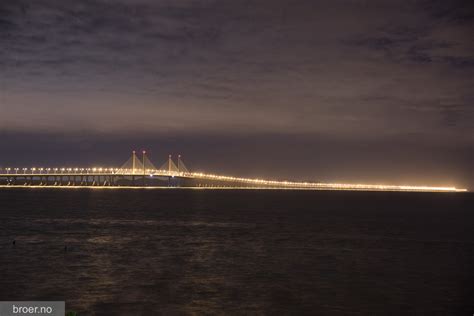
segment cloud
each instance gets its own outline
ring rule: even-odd
[[[48,130],[72,132],[87,129],[101,132],[134,131],[180,132],[209,131],[224,133],[320,133],[365,139],[393,135],[430,135],[434,138],[472,141],[473,87],[472,6],[469,1],[458,1],[453,4],[442,1],[410,1],[402,4],[398,1],[335,1],[327,2],[278,0],[274,1],[98,1],[20,0],[2,2],[0,6],[1,108],[0,127],[4,130]]]

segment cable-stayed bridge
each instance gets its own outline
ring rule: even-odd
[[[91,187],[95,188],[144,187],[177,187],[222,189],[227,188],[288,189],[335,190],[384,191],[414,191],[437,192],[464,192],[468,190],[451,187],[417,186],[405,185],[355,184],[308,182],[284,181],[245,178],[197,172],[193,172],[188,169],[179,154],[175,162],[170,154],[166,161],[157,168],[148,157],[146,151],[141,151],[140,158],[134,150],[129,158],[120,168],[65,168],[42,168],[32,167],[28,168],[8,167],[0,168],[0,186],[5,187],[21,186],[30,187]]]
[[[28,168],[11,168],[13,167],[0,168],[0,182],[2,179],[5,185],[33,185],[46,186],[50,185],[57,186],[119,186],[130,185],[143,186],[151,183],[155,179],[168,181],[167,186],[178,186],[180,183],[175,180],[173,185],[171,179],[178,178],[189,179],[194,178],[193,174],[186,168],[179,154],[175,164],[170,154],[166,161],[158,169],[149,159],[145,151],[142,152],[141,159],[134,150],[129,158],[120,168],[104,168],[100,167],[88,168],[71,167],[53,168],[40,168],[36,167]]]

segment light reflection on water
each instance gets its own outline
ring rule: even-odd
[[[177,190],[147,191],[127,190],[113,191],[49,190],[0,190],[0,252],[0,292],[2,300],[66,300],[68,308],[87,314],[166,314],[221,313],[246,314],[250,313],[283,314],[386,314],[391,312],[449,314],[473,310],[470,295],[474,269],[473,194],[448,195],[401,193],[262,191],[221,191]]]

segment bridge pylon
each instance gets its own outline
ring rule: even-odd
[[[160,170],[166,171],[170,174],[172,173],[176,173],[178,172],[178,168],[175,163],[174,163],[172,159],[172,155],[170,155],[169,154],[168,159],[160,168]]]
[[[145,154],[143,155],[143,159],[142,161],[145,172],[151,171],[155,171],[157,170],[156,166],[152,163],[150,159],[149,160],[148,152],[145,151]]]
[[[181,158],[181,155],[178,155],[177,166],[178,172],[183,173],[189,173],[189,171],[186,167]]]
[[[144,165],[143,164],[138,157],[135,150],[133,151],[132,152],[132,156],[122,165],[120,169],[121,169],[127,173],[129,172],[133,174],[141,174],[144,169]]]

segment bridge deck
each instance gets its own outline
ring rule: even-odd
[[[0,174],[0,179],[6,180],[6,185],[22,185],[22,183],[15,183],[23,178],[24,184],[33,184],[39,182],[43,185],[47,185],[54,181],[59,186],[63,186],[63,181],[69,186],[84,183],[94,185],[99,185],[116,186],[120,180],[128,180],[132,179],[133,184],[146,186],[146,182],[162,178],[169,180],[173,179],[192,180],[198,181],[192,186],[217,187],[223,187],[228,186],[237,188],[239,187],[304,189],[335,190],[380,191],[406,191],[429,192],[466,192],[466,189],[459,189],[452,187],[413,186],[407,185],[398,186],[394,185],[352,184],[307,182],[282,181],[242,178],[201,173],[154,170],[145,170],[145,172],[140,172],[110,168],[106,169],[94,168],[87,169],[85,168],[64,169],[64,171],[56,172],[61,168],[52,168],[38,172],[37,169],[30,169],[30,172],[20,172],[24,169],[16,168],[10,168],[6,173],[4,168]],[[169,181],[168,186],[181,186],[182,184],[178,182],[171,185]],[[81,170],[90,170],[85,172]]]

